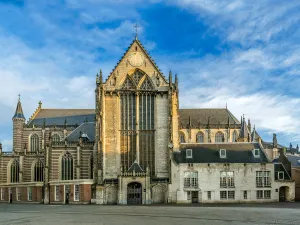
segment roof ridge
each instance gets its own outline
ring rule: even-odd
[[[179,110],[191,110],[200,109],[198,110],[207,109],[221,109],[225,110],[227,108],[179,108]]]

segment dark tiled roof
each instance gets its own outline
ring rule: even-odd
[[[23,119],[25,120],[25,117],[22,109],[22,105],[20,99],[19,100],[17,104],[16,110],[14,115],[13,118],[14,120],[14,118]]]
[[[128,172],[134,172],[132,171],[139,172],[144,172],[138,163],[135,161],[130,167],[128,170]]]
[[[82,115],[86,115],[95,114],[95,109],[41,109],[38,114],[33,118],[35,119],[46,118],[63,117],[75,116]]]
[[[278,177],[278,173],[276,172],[284,172],[284,180],[290,180],[291,178],[287,172],[284,168],[284,166],[280,163],[275,163],[274,166],[275,171],[274,176],[275,180],[279,180]]]
[[[69,134],[66,138],[67,141],[78,141],[81,134],[82,137],[88,137],[88,138],[90,142],[94,142],[95,140],[95,122],[87,122],[82,124]]]
[[[294,155],[286,155],[286,156],[291,163],[292,167],[300,167],[300,156]]]
[[[95,114],[85,114],[83,115],[66,116],[60,117],[51,117],[34,119],[28,123],[28,126],[30,126],[34,124],[36,126],[42,126],[45,122],[45,126],[55,126],[53,125],[59,126],[63,126],[65,123],[66,120],[67,125],[70,126],[80,125],[81,124],[87,120],[89,122],[94,122],[95,120]]]
[[[222,143],[218,144],[212,143],[214,144],[181,144],[179,152],[173,152],[173,156],[174,160],[178,163],[264,163],[269,162],[265,155],[263,151],[258,143]],[[260,157],[256,159],[253,155],[253,149],[260,149]],[[220,158],[219,149],[226,149],[226,158]],[[186,149],[192,149],[192,159],[186,158]]]
[[[229,118],[229,123],[233,126],[234,122],[238,125],[240,125],[240,121],[235,118],[231,112],[227,109],[219,109],[215,108],[217,109],[179,109],[179,114],[180,118],[179,119],[182,125],[182,126],[186,126],[189,124],[189,120],[190,120],[193,127],[201,125],[207,125],[208,123],[208,117],[209,119],[210,124],[218,125],[217,124],[223,125],[227,125],[228,124],[228,120]]]

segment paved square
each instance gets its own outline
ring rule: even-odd
[[[195,224],[224,225],[228,224],[233,225],[240,225],[246,224],[250,225],[259,224],[300,224],[300,203],[282,203],[284,204],[274,203],[276,204],[254,205],[195,205],[181,206],[175,205],[171,206],[167,205],[151,206],[116,206],[84,205],[48,205],[14,204],[0,204],[0,225],[17,224],[41,225],[56,224],[64,225],[69,224],[97,224],[101,225],[122,224],[136,224],[151,225],[155,224],[174,225],[184,224],[191,225]]]

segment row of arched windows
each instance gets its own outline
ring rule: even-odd
[[[40,160],[39,160],[35,162],[33,169],[33,181],[36,182],[42,182],[44,177],[44,166],[42,161]],[[20,182],[20,166],[19,161],[15,159],[11,164],[10,167],[10,181],[11,183],[15,183]]]
[[[30,136],[30,151],[33,152],[38,152],[40,149],[40,143],[39,136],[36,134],[34,134]],[[57,133],[52,135],[52,141],[53,143],[60,142],[61,140],[60,136]]]
[[[223,133],[221,132],[217,132],[215,135],[215,143],[218,143],[225,142],[225,138]],[[203,143],[205,142],[204,138],[205,136],[203,132],[199,132],[196,136],[196,142],[199,143]],[[186,143],[185,137],[184,133],[180,133],[180,143]],[[237,133],[235,130],[232,135],[232,140],[230,141],[235,142],[237,141]]]
[[[72,155],[68,152],[62,156],[61,163],[61,180],[73,180],[74,178],[74,160]],[[39,160],[35,162],[33,169],[33,178],[32,178],[34,182],[42,182],[44,179],[44,166],[43,161]],[[20,172],[20,167],[19,162],[16,158],[10,165],[10,181],[11,183],[15,183],[20,182],[19,176]],[[93,165],[94,167],[93,159],[93,155],[91,155],[89,159],[89,178],[93,180]]]

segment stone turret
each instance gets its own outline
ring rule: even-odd
[[[244,116],[242,119],[242,124],[240,132],[240,136],[239,137],[238,142],[250,142],[250,133],[248,129],[248,126],[246,122]]]
[[[12,119],[13,123],[13,150],[17,152],[21,152],[22,150],[22,142],[23,130],[25,122],[25,120],[26,120],[23,112],[22,105],[20,99],[20,94],[19,97],[15,113]]]

